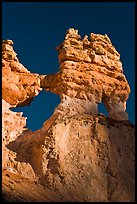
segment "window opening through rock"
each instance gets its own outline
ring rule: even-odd
[[[98,114],[102,113],[103,114],[106,116],[108,116],[108,113],[104,104],[105,103],[99,103],[98,106]]]
[[[13,108],[10,109],[14,112],[23,112],[23,116],[26,117],[27,117],[26,126],[28,128],[33,131],[35,131],[41,128],[44,122],[51,117],[54,112],[54,110],[60,102],[60,96],[56,94],[42,90],[39,94],[39,95],[35,97],[29,106],[25,106]]]

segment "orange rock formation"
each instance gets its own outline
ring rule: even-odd
[[[77,30],[70,28],[67,32],[64,41],[57,48],[59,55],[60,69],[58,73],[47,75],[39,75],[34,73],[30,73],[19,61],[12,47],[13,43],[11,40],[4,40],[2,46],[2,96],[3,100],[2,107],[2,137],[3,159],[2,163],[3,171],[3,193],[5,201],[49,201],[58,202],[65,201],[76,202],[80,201],[91,202],[106,202],[135,201],[135,191],[134,180],[135,176],[134,161],[134,135],[135,129],[133,124],[128,121],[128,116],[126,112],[126,102],[130,92],[130,88],[126,79],[123,71],[119,53],[116,51],[107,35],[91,34],[89,41],[87,35],[82,40]],[[26,118],[22,117],[22,113],[13,112],[9,108],[19,106],[28,105],[34,97],[36,97],[43,87],[47,91],[51,91],[60,95],[61,99],[61,103],[56,107],[53,115],[44,123],[42,128],[34,132],[26,128]],[[98,113],[98,103],[104,103],[108,111],[108,117]],[[26,188],[31,190],[26,191]]]
[[[83,40],[78,33],[78,31],[72,28],[67,31],[65,39],[57,48],[59,54],[60,70],[58,73],[51,75],[46,76],[43,81],[42,85],[47,91],[51,91],[55,93],[60,95],[63,101],[66,96],[73,98],[79,102],[83,101],[82,106],[84,102],[87,110],[87,103],[90,104],[90,112],[97,113],[97,104],[103,102],[107,108],[109,117],[119,120],[128,120],[128,116],[126,112],[126,101],[128,98],[130,92],[130,88],[123,72],[122,65],[120,61],[120,54],[116,51],[107,35],[103,35],[95,34],[91,33],[89,41],[86,35]]]
[[[3,40],[2,47],[2,98],[11,105],[11,107],[21,106],[23,105],[27,105],[32,101],[33,97],[37,96],[38,94],[42,89],[41,87],[40,89],[40,76],[37,74],[33,74],[28,71],[19,61],[12,47],[13,43],[11,40]]]

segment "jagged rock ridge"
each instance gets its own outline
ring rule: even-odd
[[[10,40],[3,40],[2,45],[2,98],[11,105],[9,106],[12,107],[27,105],[32,101],[33,97],[37,96],[38,94],[42,89],[40,86],[40,80],[42,76],[35,73],[30,73],[19,61],[16,55],[17,55],[13,49],[13,42]]]
[[[93,113],[97,113],[97,104],[103,102],[105,105],[109,116],[114,119],[121,120],[126,120],[129,118],[125,112],[126,108],[126,101],[128,98],[130,92],[130,88],[123,72],[122,65],[120,61],[120,55],[112,45],[110,40],[107,35],[90,34],[90,41],[86,35],[82,40],[78,32],[78,31],[71,28],[67,32],[65,39],[57,48],[59,54],[60,70],[58,73],[51,75],[46,76],[44,81],[42,85],[47,91],[51,91],[57,94],[59,94],[63,102],[66,96],[77,99],[83,99],[81,100],[77,100],[77,103],[81,102],[82,100],[86,107],[88,102],[92,108]]]
[[[3,192],[8,201],[67,201],[73,202],[82,201],[88,202],[113,201],[135,201],[134,174],[134,133],[135,129],[133,124],[128,121],[128,116],[126,112],[126,102],[130,92],[130,88],[124,74],[120,60],[120,55],[113,46],[107,35],[91,34],[89,41],[87,35],[82,40],[78,32],[72,28],[67,31],[64,41],[57,48],[59,55],[60,69],[58,73],[47,75],[39,75],[34,73],[30,73],[19,61],[12,47],[13,43],[10,39],[3,41],[2,50],[2,72],[3,76],[2,81],[3,113],[3,126],[2,130],[3,142]],[[56,108],[53,115],[44,123],[42,128],[34,132],[26,128],[26,119],[22,117],[22,113],[15,113],[9,109],[12,107],[26,105],[43,89],[59,94],[61,98],[61,102]],[[107,108],[109,117],[98,113],[97,104],[103,102]],[[18,190],[16,182],[17,179],[24,182],[22,186],[22,191]],[[32,187],[36,193],[31,195],[23,189],[23,186],[29,189]],[[13,193],[10,188],[11,182],[17,191]],[[47,196],[48,189],[50,189],[49,195]],[[9,175],[9,180],[6,175]]]

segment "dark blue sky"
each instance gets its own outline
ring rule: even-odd
[[[71,27],[78,29],[81,36],[88,35],[92,32],[96,34],[107,34],[110,38],[114,46],[121,56],[121,61],[123,65],[124,74],[125,74],[131,88],[131,92],[127,104],[127,111],[129,115],[129,119],[133,124],[135,121],[135,2],[66,2],[2,2],[2,39],[11,39],[14,43],[14,49],[20,61],[26,68],[32,72],[42,74],[49,74],[57,72],[59,68],[58,56],[55,47],[59,45],[63,40],[67,29]],[[31,130],[36,130],[40,128],[45,120],[51,116],[55,108],[60,101],[59,96],[49,92],[43,91],[34,99],[30,106],[14,109],[14,111],[24,111],[24,116],[28,116],[27,125]],[[99,107],[99,112],[107,113],[101,105]]]

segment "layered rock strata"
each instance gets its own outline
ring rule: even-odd
[[[38,95],[38,94],[42,89],[40,86],[40,78],[41,76],[35,73],[30,73],[19,61],[16,55],[17,55],[13,49],[13,42],[10,40],[3,40],[2,45],[2,98],[7,102],[13,107],[27,105],[34,99],[32,98]]]
[[[3,151],[2,158],[2,168],[15,173],[19,173],[26,177],[32,180],[36,179],[35,178],[35,174],[32,168],[28,162],[18,161],[16,159],[17,155],[16,152],[11,151],[7,147],[8,144],[16,139],[20,135],[25,133],[28,128],[26,128],[26,117],[22,117],[23,112],[14,112],[9,109],[20,106],[29,105],[33,99],[33,97],[37,96],[42,89],[40,86],[40,81],[43,76],[35,73],[31,73],[20,63],[16,53],[13,48],[13,44],[12,40],[3,40],[2,43],[2,153]]]
[[[60,70],[58,73],[49,75],[44,78],[46,79],[42,81],[42,85],[46,91],[51,91],[55,93],[60,95],[63,99],[67,96],[77,99],[81,99],[85,101],[85,105],[88,100],[92,107],[93,113],[97,112],[97,104],[103,102],[105,105],[109,116],[114,119],[121,120],[128,120],[128,116],[126,112],[126,101],[128,98],[130,92],[130,88],[123,72],[122,65],[120,61],[120,55],[113,46],[110,40],[107,35],[93,34],[92,32],[90,35],[90,41],[86,35],[82,40],[77,30],[72,28],[67,31],[64,41],[57,47],[60,66]],[[95,107],[93,111],[93,106]]]
[[[130,92],[130,88],[123,72],[119,54],[112,45],[110,40],[107,35],[91,34],[89,41],[86,35],[83,40],[78,33],[78,31],[71,28],[66,33],[65,39],[61,45],[57,47],[59,54],[60,69],[59,72],[47,76],[30,73],[24,66],[20,64],[12,47],[13,43],[9,40],[3,41],[2,66],[2,91],[3,103],[2,112],[3,116],[2,120],[3,146],[3,191],[8,201],[46,201],[59,202],[63,201],[76,202],[80,201],[91,202],[108,202],[135,201],[135,185],[134,181],[135,175],[135,163],[134,159],[135,149],[134,145],[135,139],[134,135],[135,131],[134,125],[129,122],[126,111],[126,102]],[[27,105],[31,102],[32,98],[37,95],[42,88],[60,95],[61,99],[61,103],[56,107],[52,116],[45,122],[40,130],[33,132],[26,127],[26,118],[22,116],[22,113],[16,113],[10,110],[11,107]],[[107,117],[102,114],[98,114],[98,103],[104,103],[108,111],[109,117]],[[26,188],[32,191],[31,196],[29,191],[25,191]],[[19,181],[22,185],[17,185]]]

